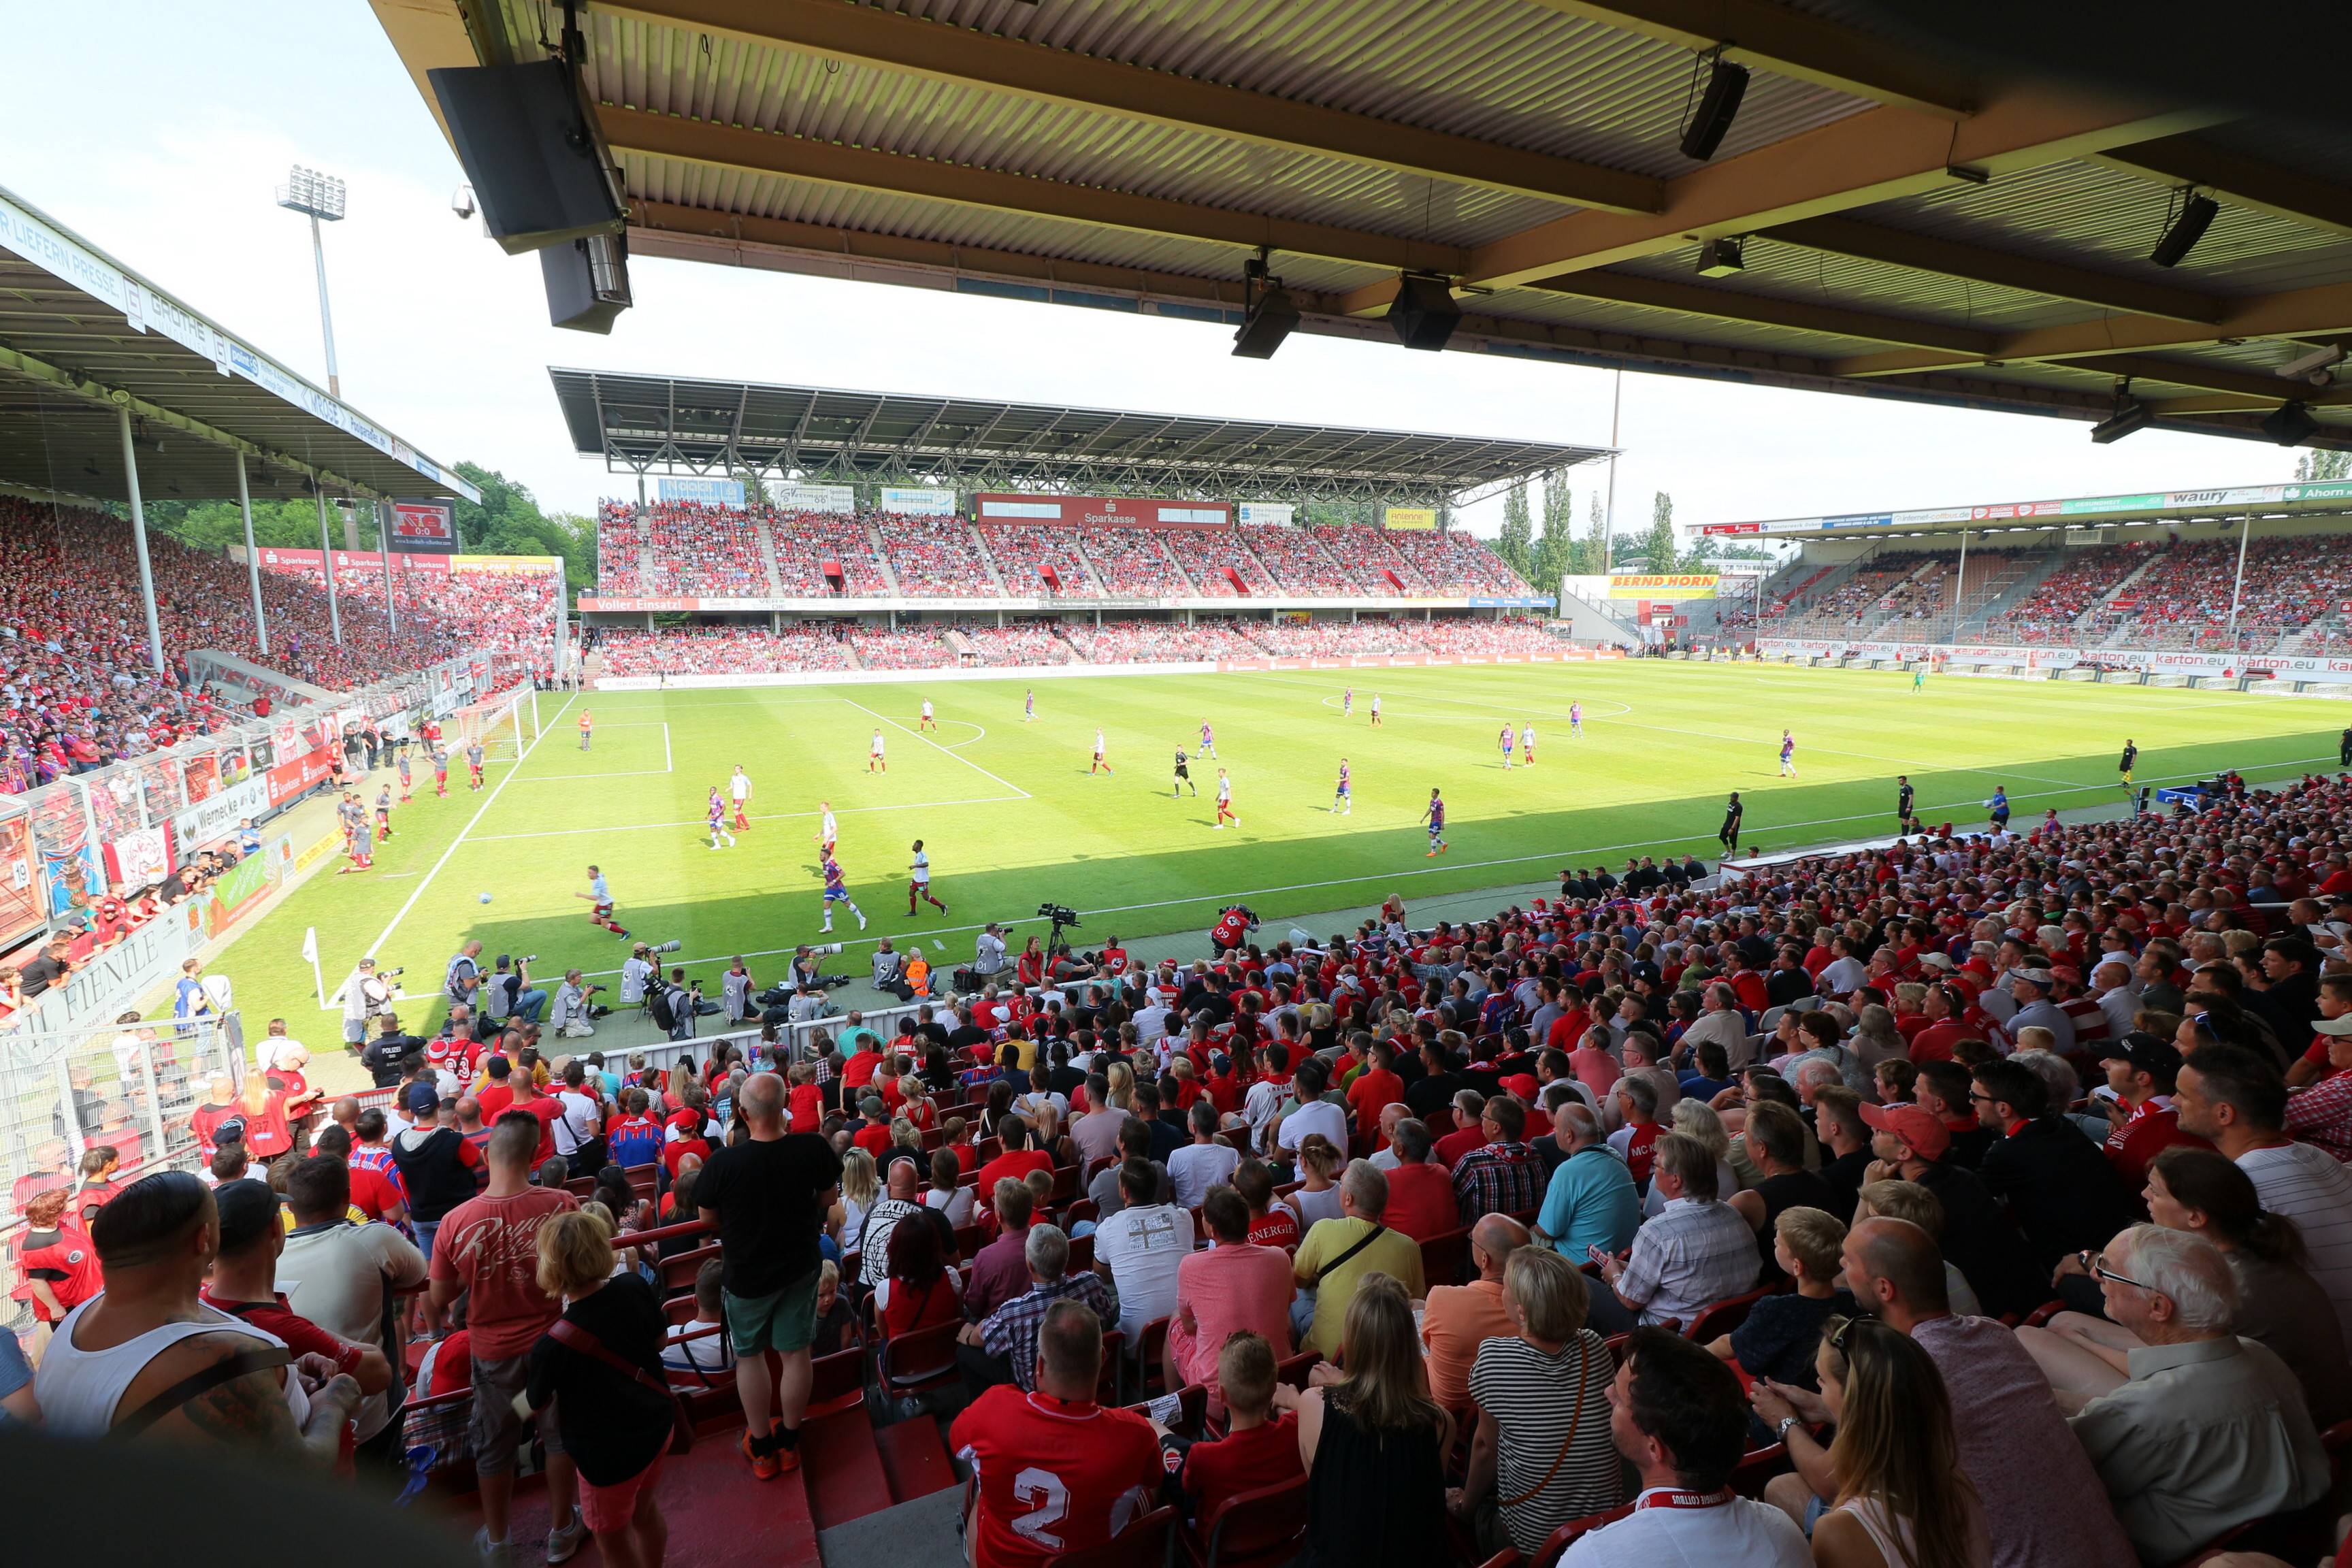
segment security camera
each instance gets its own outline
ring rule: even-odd
[[[2315,385],[2327,385],[2332,380],[2331,368],[2346,358],[2346,349],[2333,344],[2320,346],[2274,367],[2274,374],[2284,379],[2305,379]]]
[[[476,211],[475,193],[469,184],[461,184],[454,192],[450,199],[450,206],[454,216],[462,221],[472,217]]]

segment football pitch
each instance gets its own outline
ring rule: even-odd
[[[711,984],[736,952],[766,984],[823,925],[816,837],[821,801],[838,817],[838,858],[867,928],[842,910],[834,923],[856,973],[875,939],[918,940],[941,968],[969,962],[977,927],[993,919],[1041,935],[1040,901],[1075,906],[1087,943],[1203,929],[1222,902],[1245,898],[1277,935],[1282,917],[1550,879],[1560,868],[1693,848],[1712,864],[1727,792],[1746,799],[1746,842],[1770,850],[1892,832],[1895,775],[1910,775],[1924,821],[1979,825],[1994,786],[2006,786],[2021,829],[2043,811],[2118,802],[2116,754],[2136,739],[2141,784],[2188,780],[2233,766],[2262,777],[2334,763],[2344,709],[2290,697],[2074,683],[1933,678],[1916,693],[1907,674],[1630,660],[1620,663],[1041,679],[1026,721],[1022,679],[539,696],[541,731],[469,794],[460,762],[448,800],[433,799],[427,772],[368,874],[313,877],[217,957],[249,1021],[284,1015],[298,1037],[331,1042],[301,942],[314,925],[330,996],[362,953],[406,968],[410,994],[432,997],[446,958],[469,936],[497,953],[537,953],[534,975],[550,986],[568,965],[609,976],[627,948],[587,921],[587,866],[600,866],[635,936],[684,943],[677,961]],[[754,781],[749,824],[733,847],[709,848],[705,801],[740,763]],[[907,916],[907,868],[920,837],[948,912]],[[1536,728],[1538,763],[1503,769],[1497,738],[1504,722]],[[1420,820],[1433,786],[1447,801],[1449,852],[1431,858]],[[1218,767],[1230,769],[1238,827],[1213,827]],[[1182,744],[1201,794],[1171,798],[1173,752]],[[1340,759],[1353,770],[1353,813],[1331,814]],[[437,1022],[440,1008],[419,1001],[403,1011],[414,1031]],[[1795,735],[1798,777],[1780,776],[1782,728]],[[580,750],[575,724],[583,707],[595,719],[593,750]],[[886,739],[887,772],[868,772],[869,736]],[[1114,773],[1088,773],[1097,726]],[[1203,719],[1214,726],[1217,757],[1197,755]],[[1584,709],[1582,737],[1569,733],[1573,702]],[[918,731],[927,696],[939,727]]]

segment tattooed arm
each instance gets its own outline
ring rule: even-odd
[[[156,1424],[154,1433],[181,1437],[189,1436],[275,1455],[302,1455],[320,1463],[331,1463],[336,1457],[341,1432],[362,1396],[356,1380],[340,1374],[310,1396],[310,1415],[303,1427],[296,1427],[287,1399],[284,1379],[297,1374],[290,1365],[253,1371],[199,1394]],[[118,1408],[127,1411],[184,1378],[256,1347],[257,1342],[245,1334],[205,1334],[173,1346],[142,1373]]]

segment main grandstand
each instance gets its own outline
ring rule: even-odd
[[[579,603],[591,679],[1165,662],[1327,655],[1537,652],[1558,646],[1539,624],[1555,599],[1442,518],[1448,504],[1605,455],[1589,447],[556,370],[551,374],[577,451],[637,480],[638,498],[608,500],[598,510],[599,582]],[[1318,509],[1353,513],[1357,526],[1300,516]]]

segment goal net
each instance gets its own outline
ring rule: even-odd
[[[528,721],[528,688],[507,691],[488,700],[455,710],[445,721],[445,733],[454,752],[478,742],[484,748],[486,763],[515,763],[530,737],[525,733]]]

